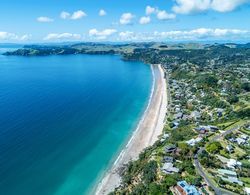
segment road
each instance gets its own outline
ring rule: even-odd
[[[205,182],[213,189],[216,195],[235,195],[235,194],[228,191],[220,188],[214,185],[213,183],[203,170],[203,169],[198,159],[198,154],[200,154],[203,150],[204,152],[204,148],[200,148],[195,156],[194,160],[194,164],[200,176],[204,178]]]
[[[232,193],[226,190],[220,188],[214,185],[213,183],[203,170],[203,169],[198,159],[198,155],[200,154],[205,150],[204,147],[201,147],[197,152],[194,157],[194,164],[200,176],[204,178],[205,182],[213,189],[216,195],[234,195],[234,193]],[[236,126],[236,127],[230,129],[214,137],[210,142],[217,141],[221,138],[240,128],[240,126]]]
[[[215,141],[219,141],[217,140],[233,132],[234,131],[238,130],[240,128],[239,124],[238,126],[232,128],[218,135],[213,138],[212,138],[211,142]]]

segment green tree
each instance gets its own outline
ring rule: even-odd
[[[149,162],[144,166],[143,171],[143,180],[144,180],[146,184],[150,183],[156,180],[157,172],[157,170],[158,166],[156,161],[151,161]]]
[[[210,153],[214,153],[212,154],[219,152],[220,149],[222,149],[222,147],[220,143],[221,142],[213,142],[211,143],[206,146],[206,150]]]

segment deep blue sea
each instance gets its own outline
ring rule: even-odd
[[[54,56],[42,57],[28,57],[6,56],[0,55],[0,195],[73,195],[91,194],[91,191],[107,169],[112,164],[138,123],[147,105],[150,94],[152,82],[152,74],[149,66],[139,62],[123,62],[119,56],[83,55]]]

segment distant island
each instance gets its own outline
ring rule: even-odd
[[[119,174],[121,178],[120,185],[113,189],[108,189],[112,195],[123,194],[189,194],[244,194],[250,191],[250,108],[250,43],[244,44],[227,43],[223,44],[200,44],[196,43],[184,44],[177,44],[155,43],[146,43],[116,44],[83,43],[60,46],[51,46],[29,45],[15,51],[3,53],[6,55],[31,56],[65,55],[76,54],[120,54],[124,60],[133,60],[142,61],[148,64],[160,64],[163,69],[166,86],[167,103],[163,131],[158,140],[152,145],[144,149],[137,158],[121,167]],[[102,191],[98,194],[106,194],[107,191]]]

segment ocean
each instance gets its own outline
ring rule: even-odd
[[[91,194],[93,189],[100,180],[107,169],[111,166],[136,127],[148,103],[153,80],[150,66],[140,62],[122,61],[119,56],[105,55],[78,55],[35,57],[5,56],[0,55],[0,194],[7,195],[65,195],[72,194],[76,195]]]

